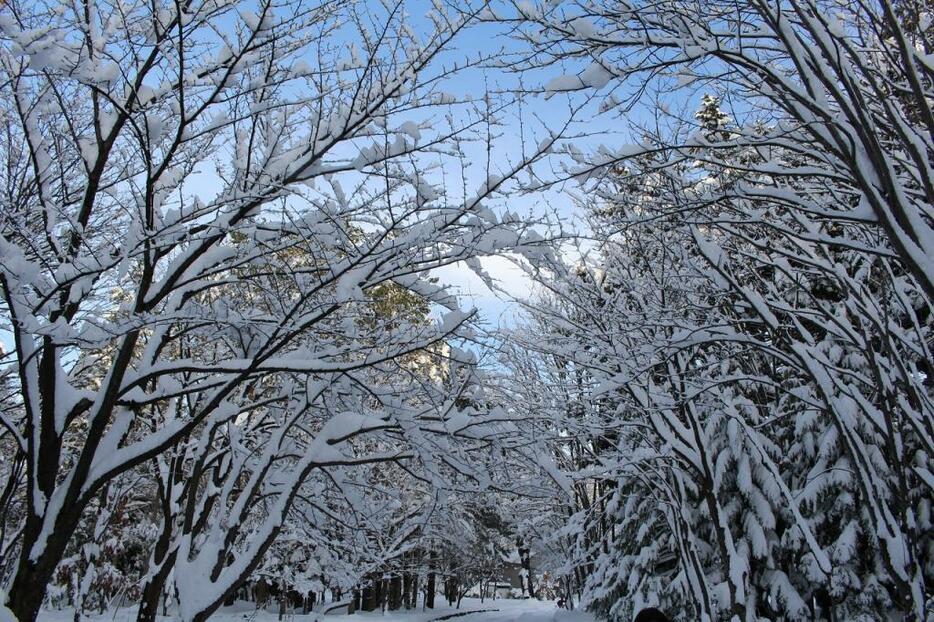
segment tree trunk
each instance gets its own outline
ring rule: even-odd
[[[41,556],[38,562],[34,563],[28,557],[27,544],[23,544],[24,551],[21,556],[15,576],[9,592],[7,606],[19,622],[35,622],[46,593],[46,587],[51,581],[54,570],[46,561],[54,556],[48,554]]]
[[[405,572],[402,578],[402,587],[403,605],[406,610],[410,610],[413,606],[411,598],[412,574]]]
[[[433,550],[429,556],[429,570],[427,580],[425,603],[425,606],[430,609],[434,609],[434,600],[436,588],[435,563],[437,555]]]
[[[160,600],[164,603],[163,594],[165,590],[165,584],[169,574],[174,564],[174,552],[170,555],[173,559],[169,559],[162,563],[156,574],[149,578],[143,588],[140,604],[137,616],[137,622],[154,622],[158,611]]]
[[[393,611],[402,608],[403,591],[402,589],[403,585],[401,576],[395,575],[388,580],[388,609]]]
[[[372,611],[375,609],[376,595],[377,588],[376,587],[375,581],[371,581],[362,589],[361,604],[360,610],[365,611]]]
[[[457,598],[459,587],[458,582],[456,578],[451,577],[445,580],[445,597],[448,602],[449,606],[453,606],[457,600]]]
[[[522,544],[522,540],[518,538],[517,545],[522,569],[524,576],[523,585],[530,598],[535,598],[535,595],[530,556],[530,549]]]
[[[166,617],[168,616],[168,601],[170,597],[169,589],[164,588],[161,596],[162,608],[162,615]]]

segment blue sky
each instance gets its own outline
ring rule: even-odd
[[[563,125],[569,114],[569,102],[580,101],[580,94],[557,94],[549,98],[532,94],[523,98],[522,102],[502,114],[493,153],[493,172],[502,171],[521,158],[524,149],[533,149],[548,132]],[[483,259],[483,267],[499,284],[506,297],[494,293],[464,265],[450,266],[437,272],[437,276],[457,289],[464,297],[463,306],[476,306],[483,315],[487,325],[492,327],[514,321],[516,309],[508,300],[510,296],[524,298],[531,294],[531,284],[507,258]],[[508,210],[522,215],[558,217],[570,228],[574,228],[574,202],[567,190],[575,190],[571,183],[561,186],[556,186],[543,193],[495,197],[486,204],[495,211]],[[508,53],[517,49],[518,44],[507,37],[502,26],[483,23],[464,33],[440,58],[430,74],[442,66],[463,65],[463,60],[492,55],[501,50]],[[481,97],[485,91],[513,91],[519,84],[519,75],[494,69],[471,68],[458,73],[443,83],[444,90],[461,97]],[[584,132],[587,136],[577,141],[578,147],[584,150],[595,148],[603,142],[610,145],[628,142],[628,124],[614,115],[597,116],[595,102],[572,128],[571,133]],[[578,66],[554,67],[521,75],[523,87],[534,91],[558,75],[578,72],[589,63],[583,62]],[[199,175],[186,180],[186,191],[206,197],[216,193],[217,181],[210,175]],[[418,29],[424,26],[424,11],[430,5],[423,0],[407,0],[405,5]],[[467,171],[467,186],[478,187],[486,180],[482,166],[474,166]],[[485,160],[485,151],[475,144],[475,153],[467,155],[475,162]],[[349,46],[352,33],[340,33],[334,44]],[[0,341],[9,350],[9,335],[0,334]],[[547,164],[540,167],[541,177],[548,178]],[[633,113],[634,119],[642,115],[638,110]],[[438,120],[442,111],[432,112]],[[506,5],[505,11],[515,11]]]

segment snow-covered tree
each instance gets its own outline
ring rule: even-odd
[[[663,583],[686,596],[697,617],[824,614],[873,617],[892,610],[924,619],[930,572],[930,467],[934,413],[930,386],[931,282],[932,182],[930,19],[901,20],[911,6],[894,3],[780,2],[714,2],[701,5],[676,3],[567,3],[522,11],[523,35],[533,48],[526,61],[537,68],[581,58],[588,66],[548,83],[552,93],[600,89],[607,93],[605,108],[634,104],[658,87],[677,90],[689,101],[698,86],[718,95],[702,97],[698,114],[677,116],[673,100],[659,101],[654,125],[638,127],[639,145],[571,153],[578,163],[567,170],[600,197],[593,211],[615,218],[597,228],[603,245],[589,280],[573,279],[573,271],[558,265],[546,282],[575,313],[544,311],[555,335],[571,335],[562,347],[547,348],[585,368],[591,413],[604,395],[614,398],[642,432],[638,445],[627,439],[626,450],[651,457],[654,476],[624,472],[618,476],[622,489],[649,481],[643,493],[664,494],[658,521],[634,520],[630,527],[656,525],[660,532],[639,535],[677,555],[679,581]],[[610,608],[637,605],[640,597],[668,598],[658,586],[640,585],[660,562],[656,552],[645,549],[618,575],[620,564],[609,562],[592,579],[595,599]],[[607,502],[627,509],[619,516],[625,525],[633,514],[631,491]],[[656,240],[651,255],[632,254],[632,246]]]
[[[432,114],[455,110],[461,102],[440,89],[452,72],[435,60],[471,22],[483,4],[451,11],[438,2],[414,20],[402,3],[307,3],[284,0],[160,2],[12,2],[0,7],[3,189],[0,216],[0,288],[4,326],[10,328],[21,418],[4,417],[4,441],[15,440],[13,467],[3,466],[11,487],[18,482],[17,451],[24,465],[23,512],[7,605],[22,621],[35,619],[47,586],[93,500],[116,478],[149,463],[159,475],[161,505],[181,509],[181,526],[164,527],[147,577],[157,577],[171,550],[184,619],[205,619],[261,562],[310,473],[334,466],[400,459],[447,429],[432,422],[449,409],[440,393],[427,400],[410,400],[406,392],[421,391],[414,380],[370,391],[369,380],[400,373],[406,359],[453,336],[469,319],[443,287],[430,282],[429,270],[520,244],[518,223],[502,223],[483,203],[551,144],[499,171],[461,198],[431,185],[430,170],[467,161],[449,137],[483,137],[494,108],[464,106],[465,113],[434,124]],[[394,284],[448,313],[436,323],[362,322],[372,290]],[[357,452],[354,443],[376,434],[394,438],[388,448]]]

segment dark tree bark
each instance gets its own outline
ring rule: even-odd
[[[402,578],[396,574],[388,580],[388,598],[387,598],[389,610],[399,610],[402,606],[403,593],[402,588]]]
[[[412,608],[411,590],[412,582],[412,577],[411,573],[405,572],[402,578],[402,589],[403,607],[407,610]]]
[[[379,608],[380,604],[380,594],[381,580],[370,577],[368,584],[363,588],[362,603],[362,611],[373,611]]]
[[[453,577],[448,577],[445,581],[444,589],[445,597],[449,605],[454,605],[458,600],[459,583],[457,579]]]
[[[435,566],[437,559],[437,553],[433,551],[429,553],[429,570],[427,580],[425,606],[430,609],[434,609],[434,604],[436,588],[436,583]]]
[[[147,581],[143,588],[140,604],[137,617],[137,622],[154,622],[157,614],[160,601],[163,597],[166,581],[174,565],[175,550],[173,550],[166,560],[164,560],[156,574]]]

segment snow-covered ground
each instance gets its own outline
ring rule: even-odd
[[[326,614],[319,612],[307,614],[288,614],[282,619],[286,622],[365,622],[378,620],[382,622],[428,622],[446,619],[457,622],[594,622],[595,618],[584,612],[571,612],[559,609],[550,601],[498,599],[482,602],[478,599],[464,598],[459,609],[443,605],[431,610],[420,610],[385,612],[364,612],[348,615],[343,610]],[[211,618],[219,622],[271,622],[279,619],[275,607],[271,606],[268,611],[256,610],[253,603],[244,602],[223,609]],[[120,609],[100,615],[93,615],[83,618],[83,622],[134,622],[136,609]],[[72,622],[74,613],[70,610],[43,611],[38,622]],[[162,619],[168,622],[174,618],[170,616]]]

